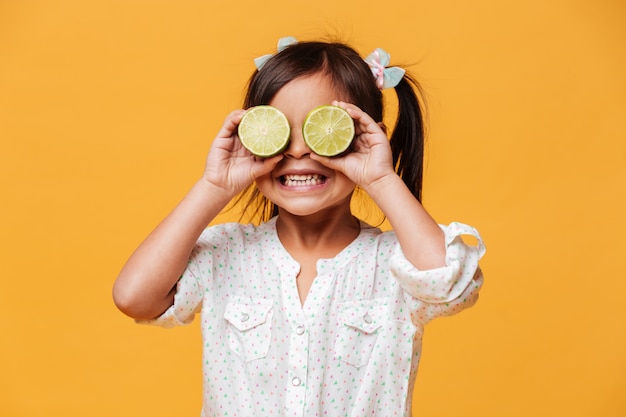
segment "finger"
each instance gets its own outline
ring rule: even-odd
[[[335,157],[331,157],[321,156],[314,153],[311,153],[309,158],[333,170],[339,171],[343,173],[345,164],[342,156]]]
[[[226,117],[222,126],[218,133],[217,137],[224,138],[233,138],[236,130],[245,112],[245,110],[239,110],[233,111]]]
[[[265,175],[271,172],[276,166],[284,157],[283,153],[267,158],[260,158],[254,157],[252,165],[250,172],[252,179],[255,180],[261,176]]]
[[[336,101],[332,103],[342,108],[348,112],[355,122],[355,126],[356,134],[359,135],[363,133],[384,133],[382,130],[380,125],[370,116],[365,112],[355,105],[350,103],[340,101]]]

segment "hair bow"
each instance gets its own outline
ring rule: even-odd
[[[297,39],[291,36],[287,36],[289,37],[284,37],[279,39],[277,48],[277,52],[280,52],[290,45],[297,43]],[[271,58],[274,54],[268,54],[261,56],[254,59],[254,64],[259,71],[267,61],[267,60]]]
[[[390,60],[390,56],[386,51],[381,48],[377,48],[365,58],[366,63],[368,64],[376,80],[376,84],[380,90],[397,86],[398,84],[404,76],[405,70],[399,67],[388,67]]]

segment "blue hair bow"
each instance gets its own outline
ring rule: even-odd
[[[390,60],[390,56],[386,51],[381,48],[377,48],[365,58],[366,63],[369,65],[376,80],[376,83],[379,89],[383,89],[395,87],[401,81],[405,74],[405,70],[399,67],[388,67]]]
[[[401,81],[405,74],[405,70],[399,67],[388,67],[390,60],[390,56],[383,48],[376,48],[373,52],[366,57],[365,61],[369,66],[375,79],[379,89],[383,89],[395,87]],[[277,49],[277,53],[282,51],[289,46],[297,43],[296,38],[291,36],[279,38]],[[259,71],[274,54],[267,54],[254,59],[254,64]]]
[[[279,39],[277,48],[277,52],[280,52],[290,45],[297,43],[297,39],[291,36],[287,36],[289,37],[284,37]],[[254,59],[254,64],[259,71],[263,66],[274,54],[268,54],[261,56]]]

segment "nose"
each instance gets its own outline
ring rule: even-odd
[[[306,156],[310,155],[311,151],[305,142],[303,138],[301,129],[292,129],[290,140],[288,145],[284,152],[284,155],[296,159],[300,159]]]

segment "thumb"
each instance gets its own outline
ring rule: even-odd
[[[269,173],[273,170],[276,166],[284,157],[283,153],[267,158],[259,158],[254,155],[254,161],[250,171],[251,176],[253,181],[260,177]]]
[[[338,156],[333,157],[321,156],[312,152],[310,155],[310,158],[315,161],[318,162],[328,168],[339,171],[344,171],[344,167],[345,163],[342,157],[336,157]]]

